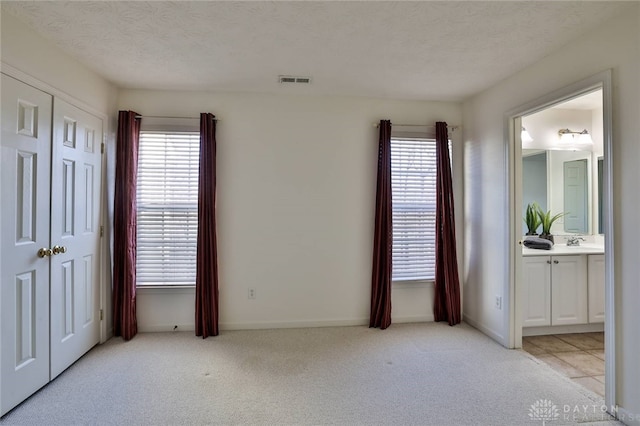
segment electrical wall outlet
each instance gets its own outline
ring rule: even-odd
[[[495,301],[495,305],[496,309],[501,310],[502,308],[502,297],[500,296],[496,296]]]
[[[255,299],[256,297],[256,290],[252,288],[251,288],[249,289],[248,290],[248,299]]]

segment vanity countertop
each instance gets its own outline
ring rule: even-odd
[[[595,243],[582,243],[578,246],[568,246],[563,243],[556,244],[549,250],[532,249],[522,246],[522,256],[542,256],[565,255],[590,254],[604,254],[604,245]]]

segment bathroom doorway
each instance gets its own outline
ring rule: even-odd
[[[558,334],[576,334],[574,338],[579,339],[578,333],[598,333],[604,331],[604,345],[607,355],[604,364],[605,383],[604,388],[605,402],[608,407],[615,401],[614,350],[615,329],[614,325],[613,284],[612,218],[613,214],[611,170],[611,72],[607,71],[537,99],[508,112],[505,125],[509,136],[510,186],[511,261],[510,274],[510,341],[515,348],[523,348],[523,335],[548,335],[562,341]],[[555,213],[566,211],[566,206],[584,206],[584,211],[573,219],[557,221],[554,232],[563,238],[555,243],[566,248],[568,235],[578,235],[594,245],[601,243],[603,248],[601,272],[603,276],[603,322],[598,329],[596,320],[587,317],[569,322],[569,326],[552,327],[552,323],[543,322],[537,323],[538,318],[545,320],[544,316],[553,317],[551,312],[533,315],[525,325],[524,317],[531,301],[523,274],[528,265],[523,259],[522,239],[526,231],[523,227],[523,211],[536,198],[540,198],[540,203],[546,203],[545,210]],[[586,194],[584,199],[574,197],[567,203],[561,199],[565,184],[553,180],[562,174],[563,164],[585,158],[586,164],[584,182],[577,186]],[[532,171],[547,169],[544,183],[532,183]],[[570,138],[575,145],[569,149],[560,147],[559,142]],[[533,156],[528,163],[533,169],[524,171],[523,157]],[[594,145],[586,148],[586,132],[593,139]],[[554,340],[550,337],[538,338],[541,347],[546,343],[542,340]],[[540,296],[540,300],[552,297],[551,286],[547,295]],[[556,260],[550,256],[546,259],[550,265]],[[594,100],[599,100],[601,105],[593,107]],[[544,159],[547,164],[543,167],[538,163]],[[586,151],[582,158],[580,151]]]

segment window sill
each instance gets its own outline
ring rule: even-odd
[[[147,285],[136,287],[136,293],[139,294],[195,294],[195,285],[183,285],[179,286],[175,285],[171,286],[165,285]]]
[[[405,281],[392,281],[392,286],[399,288],[425,288],[434,286],[434,280],[407,280]]]

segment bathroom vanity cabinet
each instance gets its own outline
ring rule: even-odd
[[[588,310],[589,322],[592,323],[604,322],[605,314],[605,263],[604,255],[588,255]]]
[[[600,323],[604,321],[604,254],[563,254],[561,255],[531,255],[523,257],[522,301],[523,327],[567,326],[594,323]]]
[[[523,269],[524,273],[523,286],[524,293],[523,306],[523,327],[536,326],[567,325],[587,323],[588,318],[587,265],[586,255],[565,255],[563,256],[531,256],[523,259]]]

